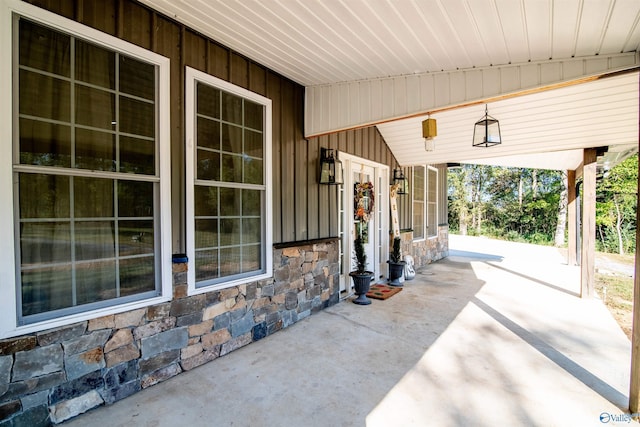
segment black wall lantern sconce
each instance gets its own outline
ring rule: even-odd
[[[488,147],[501,144],[501,137],[499,124],[498,120],[488,115],[488,109],[485,104],[485,116],[475,123],[474,129],[473,142],[473,147]]]
[[[321,146],[320,151],[320,175],[319,182],[320,184],[335,185],[339,185],[343,184],[343,173],[342,162],[338,159],[336,150],[323,148]]]
[[[408,189],[407,180],[404,175],[402,168],[397,168],[393,170],[393,185],[397,185],[398,189],[396,193],[398,195],[404,195],[408,194]]]

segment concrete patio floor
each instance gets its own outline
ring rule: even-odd
[[[385,301],[374,300],[370,306],[358,306],[346,300],[269,337],[106,407],[101,407],[67,422],[65,426],[390,426],[581,426],[630,425],[627,412],[630,362],[630,342],[599,299],[587,300],[578,299],[579,269],[568,265],[557,249],[470,237],[450,236],[450,257],[424,267],[398,294]]]

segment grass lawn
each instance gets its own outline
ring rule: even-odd
[[[632,325],[633,299],[633,288],[634,284],[633,277],[615,272],[615,264],[620,264],[633,265],[634,261],[634,256],[623,256],[608,254],[597,253],[596,258],[609,265],[603,269],[596,269],[596,291],[619,324],[629,339],[631,339]]]

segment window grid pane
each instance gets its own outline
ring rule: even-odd
[[[123,189],[132,190],[138,187],[137,191],[153,195],[155,183],[141,182],[133,184],[126,182],[121,189],[117,180],[24,173],[19,173],[20,252],[22,316],[41,314],[52,310],[72,308],[84,304],[115,299],[119,297],[155,290],[155,260],[154,217],[144,213],[152,212],[153,197],[148,197],[149,206],[130,206],[120,212],[132,215],[128,218],[116,215],[118,204],[124,204]],[[52,189],[44,198],[55,197],[56,201],[45,204],[42,210],[49,217],[35,216],[29,212],[38,212],[43,197],[42,193],[29,192],[35,183]],[[142,280],[130,278],[132,266],[147,266]],[[48,278],[46,272],[52,275],[53,281]],[[61,187],[66,185],[66,191]]]
[[[249,101],[237,95],[220,90],[202,82],[196,82],[196,118],[195,123],[196,147],[196,184],[194,190],[194,234],[196,287],[203,287],[229,280],[261,273],[265,270],[264,261],[264,200],[265,196],[263,163],[264,159],[264,106]],[[263,187],[256,190],[256,185]]]
[[[123,56],[118,53],[38,25],[20,18],[19,72],[20,164],[60,166],[91,170],[115,171],[138,174],[156,175],[156,121],[155,66]],[[139,168],[131,167],[132,155],[142,150],[145,167]],[[40,39],[34,40],[33,34],[40,34]]]
[[[196,127],[197,149],[196,161],[198,170],[196,178],[205,180],[264,185],[264,111],[264,107],[236,95],[215,89],[199,81],[196,86]]]

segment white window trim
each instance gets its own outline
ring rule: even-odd
[[[438,239],[438,230],[437,230],[439,222],[438,219],[438,204],[439,200],[438,193],[439,186],[438,185],[439,176],[439,172],[437,168],[428,165],[425,169],[425,231],[425,237],[427,240]],[[435,172],[436,179],[435,190],[435,201],[432,203],[435,203],[435,211],[436,215],[435,224],[436,230],[434,235],[429,236],[428,229],[428,206],[430,202],[428,198],[429,188],[428,170],[431,170]]]
[[[426,165],[417,165],[420,167],[424,168],[423,173],[423,181],[424,185],[423,192],[423,231],[424,235],[420,237],[413,238],[412,242],[422,242],[427,240],[426,235],[426,217],[427,203],[426,196],[427,182]],[[411,221],[412,229],[414,226],[413,222],[414,216],[414,200],[415,182],[411,187]],[[415,165],[411,168],[412,180],[415,175]]]
[[[14,13],[79,37],[96,44],[146,61],[158,66],[158,134],[159,156],[160,198],[160,265],[161,295],[153,298],[75,314],[22,326],[17,326],[17,309],[16,304],[18,291],[16,284],[14,221],[13,194],[13,156],[9,155],[0,156],[0,199],[5,203],[0,203],[0,241],[5,242],[3,255],[0,259],[0,291],[3,296],[0,300],[0,338],[11,337],[43,330],[103,316],[128,311],[171,300],[173,280],[171,254],[171,221],[170,142],[170,112],[169,108],[170,82],[170,68],[169,59],[127,42],[47,11],[18,0],[0,0],[0,92],[7,94],[13,93],[12,78],[13,57],[12,22]],[[13,153],[13,97],[5,95],[0,102],[0,152]]]
[[[188,295],[195,295],[219,289],[223,289],[269,278],[273,276],[273,264],[272,243],[273,239],[272,198],[272,101],[265,97],[205,73],[189,67],[185,67],[185,128],[186,150],[186,218],[187,255],[189,260],[188,279]],[[264,273],[203,287],[197,288],[195,274],[195,244],[194,235],[195,225],[194,194],[196,155],[195,143],[196,121],[196,99],[195,92],[197,82],[201,82],[260,104],[265,106],[265,114],[264,135],[265,141],[264,154],[265,212],[265,226],[266,232],[264,246],[266,264]]]

